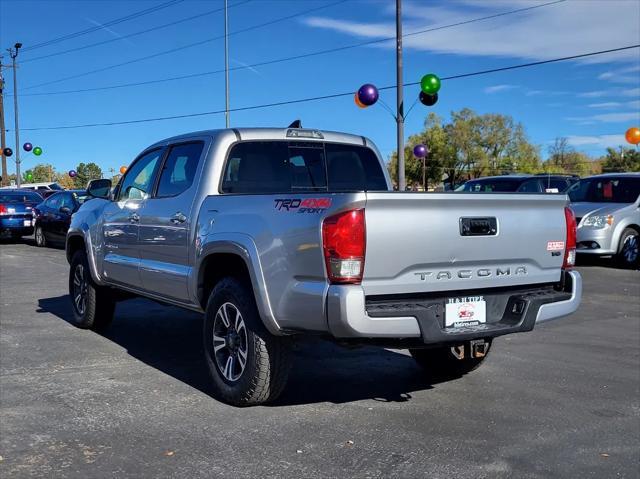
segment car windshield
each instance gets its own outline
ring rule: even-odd
[[[515,192],[521,183],[521,180],[509,179],[493,179],[489,180],[473,181],[469,181],[455,191],[476,192]]]
[[[572,202],[614,203],[634,203],[640,194],[640,177],[603,177],[599,178],[592,178],[582,179],[571,188],[568,194]]]
[[[43,198],[35,192],[28,192],[16,192],[6,193],[0,194],[0,203],[21,203],[25,202],[36,203],[43,201]]]

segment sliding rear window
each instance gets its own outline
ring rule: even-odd
[[[376,156],[371,149],[361,146],[317,142],[259,141],[239,142],[231,148],[225,168],[221,189],[223,193],[261,194],[314,191],[332,192],[351,191],[382,191],[387,189],[384,173]]]

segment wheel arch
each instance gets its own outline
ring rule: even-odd
[[[266,328],[274,335],[282,335],[282,331],[273,315],[256,247],[251,239],[242,235],[232,235],[244,238],[220,238],[207,242],[203,245],[198,259],[195,277],[196,281],[195,288],[198,303],[204,311],[210,294],[217,282],[226,277],[236,277],[251,287],[261,319]]]

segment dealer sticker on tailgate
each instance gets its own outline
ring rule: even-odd
[[[469,326],[481,324],[486,322],[486,303],[483,296],[466,297],[448,298],[445,307],[445,327],[456,327]]]

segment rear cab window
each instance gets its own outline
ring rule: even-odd
[[[313,191],[334,192],[357,191],[388,191],[387,185],[383,169],[375,153],[365,146],[333,143],[294,141],[248,141],[235,144],[230,150],[222,178],[221,192],[229,194],[260,194]]]

